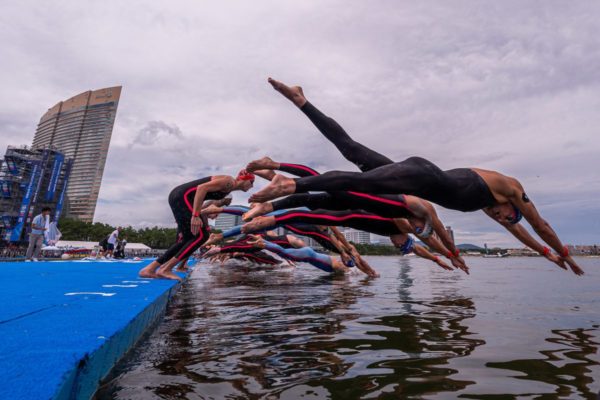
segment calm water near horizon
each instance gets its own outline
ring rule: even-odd
[[[366,257],[382,277],[370,280],[360,276],[331,277],[304,263],[297,268],[263,268],[198,266],[171,306],[164,320],[120,365],[98,394],[97,399],[394,399],[398,398],[451,399],[555,399],[596,399],[600,389],[600,258],[578,258],[587,275],[579,278],[539,258],[467,259],[473,273],[446,272],[426,261],[410,257]]]

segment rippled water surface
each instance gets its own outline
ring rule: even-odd
[[[581,278],[561,270],[539,258],[467,259],[473,272],[470,276],[457,272],[447,272],[416,258],[368,257],[369,262],[381,273],[381,278],[369,280],[359,276],[331,277],[306,264],[295,269],[198,266],[156,330],[136,348],[104,385],[97,397],[101,399],[297,399],[384,399],[407,398],[445,399],[576,398],[595,399],[600,388],[600,259],[579,259],[587,274]]]

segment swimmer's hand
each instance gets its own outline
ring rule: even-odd
[[[203,225],[202,219],[198,216],[193,216],[191,219],[191,231],[193,235],[197,235],[199,232]]]
[[[256,247],[261,248],[265,248],[266,246],[266,244],[263,238],[257,235],[249,235],[250,239],[246,242]]]
[[[446,270],[452,271],[453,269],[453,268],[446,264],[440,257],[436,257],[435,261],[434,261],[437,265]],[[467,269],[465,272],[469,273],[468,272],[468,267]],[[466,269],[466,266],[465,267]]]
[[[583,275],[584,271],[581,269],[570,255],[566,256],[558,257],[562,260],[560,261],[566,262],[572,271],[574,273],[579,276]]]
[[[469,274],[469,269],[464,260],[462,257],[458,256],[459,257],[453,257],[449,259],[454,267],[463,271],[467,274]]]

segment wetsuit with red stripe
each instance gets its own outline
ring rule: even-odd
[[[478,210],[494,205],[496,201],[487,184],[476,172],[468,168],[461,168],[444,171],[426,159],[419,157],[411,157],[401,162],[395,162],[384,156],[353,140],[336,121],[321,112],[308,101],[300,108],[304,113],[324,136],[334,144],[346,159],[357,165],[362,172],[331,171],[318,176],[307,176],[296,180],[296,193],[312,191],[357,191],[369,193],[398,193],[414,195],[433,202],[447,208],[466,212]]]
[[[412,215],[408,208],[405,198],[402,194],[390,195],[375,195],[367,193],[348,191],[329,191],[325,193],[313,194],[301,193],[292,195],[272,202],[274,210],[286,209],[304,206],[313,209],[321,208],[335,210],[360,209],[382,216],[390,218],[404,218]],[[301,177],[317,176],[320,174],[316,170],[301,164],[280,163],[280,170]]]
[[[332,242],[327,229],[322,229],[314,225],[308,224],[287,224],[282,226],[291,232],[311,238],[318,242],[324,249],[338,253],[340,252]],[[242,215],[251,209],[244,206],[228,206],[222,208],[224,214],[225,213],[235,215]],[[275,242],[276,243],[286,248],[285,243]],[[329,208],[322,205],[314,208]],[[306,196],[311,196],[309,195],[298,195],[299,197]],[[300,203],[299,205],[290,208],[300,207]],[[273,241],[269,238],[267,237],[268,240]]]
[[[302,223],[304,224],[284,224],[283,227],[293,233],[307,237],[308,237],[314,240],[326,250],[334,252],[339,254],[341,252],[339,250],[333,243],[330,236],[329,229],[326,227],[320,227],[316,225]],[[277,242],[274,243],[278,244]]]
[[[339,226],[345,226],[384,236],[389,236],[402,233],[391,219],[365,212],[362,210],[352,210],[336,211],[324,209],[318,209],[311,211],[295,210],[291,210],[274,216],[277,226],[290,224],[295,225],[305,223],[318,225]]]
[[[174,257],[181,261],[195,252],[208,238],[210,233],[207,219],[202,217],[203,223],[202,227],[197,235],[193,235],[191,231],[191,221],[193,209],[193,203],[198,185],[209,182],[212,177],[206,177],[201,179],[195,180],[178,186],[171,191],[168,200],[174,217],[177,224],[177,241],[161,256],[156,260],[161,264],[169,260]],[[205,200],[215,200],[224,198],[228,193],[220,192],[210,192],[206,194]]]
[[[257,247],[252,244],[248,243],[250,236],[245,236],[240,239],[228,244],[223,245],[220,250],[221,253],[243,252],[252,253],[257,252],[261,250],[261,248]],[[286,235],[275,235],[277,236],[268,235],[265,233],[256,234],[262,237],[271,242],[275,243],[284,248],[293,248]]]

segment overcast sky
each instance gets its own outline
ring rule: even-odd
[[[567,243],[600,243],[600,138],[600,2],[532,1],[443,1],[340,1],[274,1],[202,2],[197,1],[143,2],[101,1],[3,2],[0,22],[0,147],[31,143],[39,117],[52,105],[86,90],[121,85],[123,89],[95,217],[96,221],[137,226],[174,225],[166,195],[179,183],[212,174],[234,174],[248,161],[267,154],[278,160],[308,164],[319,170],[338,169],[354,170],[295,107],[272,90],[265,80],[268,76],[302,86],[309,101],[334,118],[356,139],[398,161],[413,155],[425,156],[444,169],[475,166],[499,171],[519,179],[542,214]],[[467,214],[439,209],[445,223],[453,226],[458,243],[513,245],[517,242],[480,212]],[[235,195],[236,202],[244,202],[248,195]]]

